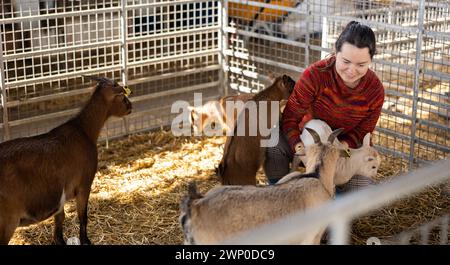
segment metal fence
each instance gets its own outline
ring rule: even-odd
[[[399,0],[305,0],[301,1],[283,0],[264,1],[230,0],[217,1],[107,0],[45,0],[0,0],[0,80],[1,98],[0,121],[0,141],[45,132],[73,116],[87,99],[95,84],[81,78],[83,74],[106,75],[132,87],[134,112],[125,118],[109,120],[101,134],[102,139],[120,136],[169,124],[176,114],[170,113],[171,104],[178,100],[193,101],[193,92],[201,92],[205,100],[236,91],[245,92],[259,91],[267,84],[269,72],[290,74],[296,80],[307,65],[329,54],[338,34],[350,20],[358,20],[372,27],[376,33],[378,49],[372,68],[384,83],[387,98],[376,131],[374,142],[383,152],[404,158],[410,165],[448,157],[450,150],[450,7],[449,1]],[[371,201],[375,196],[368,199],[359,198],[355,201]],[[345,231],[345,221],[339,231]],[[289,230],[277,230],[277,235]]]
[[[381,152],[403,158],[410,167],[449,157],[450,149],[450,1],[400,0],[345,0],[261,1],[228,0],[224,5],[228,9],[229,23],[225,29],[230,44],[224,52],[227,56],[229,89],[252,93],[259,90],[268,82],[266,77],[269,72],[286,73],[297,79],[307,66],[331,53],[334,43],[346,24],[353,19],[368,25],[374,30],[377,40],[377,50],[372,67],[384,84],[386,97],[373,141]],[[287,243],[292,242],[304,232],[312,231],[316,228],[330,226],[332,233],[332,244],[348,244],[349,225],[353,219],[426,187],[432,184],[434,179],[440,179],[435,183],[448,181],[449,160],[443,160],[431,167],[369,190],[360,191],[304,213],[298,213],[290,217],[247,233],[241,237],[225,242],[229,244]],[[431,227],[441,224],[441,243],[448,244],[448,214],[413,231],[405,231],[390,243],[406,244],[414,233],[420,233],[420,242],[426,243]]]
[[[444,159],[398,177],[389,182],[369,188],[362,189],[356,192],[344,194],[339,198],[314,208],[308,209],[303,212],[298,212],[269,224],[264,225],[253,230],[241,234],[222,243],[225,244],[288,244],[294,242],[298,242],[307,235],[311,238],[311,231],[318,231],[329,226],[331,234],[329,244],[348,244],[350,240],[350,229],[352,220],[369,213],[375,209],[389,205],[396,201],[404,198],[429,186],[445,182],[450,180],[450,160]],[[367,244],[429,244],[429,236],[432,229],[439,229],[439,244],[448,244],[449,213],[414,229],[405,231],[388,239],[368,238]]]
[[[449,1],[387,0],[305,0],[249,1],[245,0],[211,1],[108,0],[84,1],[0,0],[0,27],[1,31],[0,60],[1,109],[0,118],[0,139],[8,139],[45,132],[73,116],[86,100],[94,85],[80,76],[84,74],[100,74],[119,80],[133,88],[134,113],[126,118],[109,120],[100,138],[117,136],[170,124],[174,115],[170,113],[170,105],[178,99],[193,101],[193,92],[202,92],[204,100],[215,98],[224,93],[260,91],[267,83],[267,72],[287,73],[296,79],[308,65],[329,53],[339,33],[348,21],[355,19],[371,26],[376,33],[378,49],[372,68],[384,83],[386,99],[373,142],[384,152],[406,159],[411,164],[445,158],[450,152],[450,7]]]
[[[100,137],[104,139],[170,124],[174,114],[170,114],[170,105],[177,100],[193,101],[193,92],[202,92],[204,100],[217,97],[222,89],[223,78],[220,35],[221,24],[220,2],[212,1],[106,0],[57,1],[51,0],[0,0],[0,80],[1,92],[0,139],[4,140],[46,132],[74,115],[88,98],[95,84],[81,77],[81,75],[103,75],[121,81],[133,89],[132,101],[134,109],[132,114],[123,119],[111,119],[106,125]]]
[[[225,4],[228,8],[229,24],[225,29],[229,34],[230,46],[224,52],[229,56],[228,63],[230,89],[246,92],[260,90],[266,82],[268,72],[289,73],[296,79],[309,64],[324,57],[331,52],[338,35],[349,21],[356,20],[371,26],[377,37],[377,50],[372,67],[384,84],[386,95],[386,99],[373,141],[383,152],[404,158],[411,166],[417,163],[446,158],[450,151],[450,3],[445,1],[393,0],[347,0],[261,1],[228,0]]]

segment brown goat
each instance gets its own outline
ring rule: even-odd
[[[90,244],[87,234],[87,207],[92,183],[96,173],[98,160],[97,151],[97,142],[101,129],[106,121],[111,116],[124,116],[131,113],[132,106],[125,94],[127,89],[104,77],[89,77],[99,82],[89,101],[77,116],[47,133],[31,137],[14,139],[0,144],[0,244],[7,244],[18,226],[25,226],[42,221],[54,215],[55,224],[53,240],[57,244],[65,244],[63,236],[63,222],[65,218],[64,203],[68,200],[76,198],[77,212],[80,223],[80,238],[81,244]]]
[[[271,125],[275,122],[271,120],[271,102],[278,101],[287,100],[292,92],[296,82],[286,74],[275,79],[272,85],[255,95],[248,103],[255,102],[257,109],[256,117],[250,117],[250,112],[247,108],[241,112],[234,128],[234,135],[228,136],[226,140],[223,156],[216,173],[220,177],[222,185],[256,185],[256,173],[262,164],[265,158],[265,147],[261,147],[261,139],[265,139],[263,138],[259,129],[256,130],[256,135],[252,136],[250,133],[251,122],[259,128],[259,124],[257,124],[258,117],[261,115],[260,102],[267,102],[267,125]],[[245,128],[245,136],[238,135],[239,127]]]

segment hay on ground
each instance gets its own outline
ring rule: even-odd
[[[159,131],[133,135],[123,139],[110,142],[108,150],[101,144],[99,150],[99,170],[94,181],[89,202],[89,213],[88,234],[93,244],[156,244],[160,245],[173,244],[182,244],[183,236],[178,221],[180,200],[185,194],[187,185],[191,180],[196,180],[202,193],[219,184],[215,172],[215,168],[221,159],[225,137],[204,138],[200,137],[175,137],[168,131]],[[354,220],[351,239],[353,244],[365,244],[367,238],[374,236],[383,239],[450,212],[450,196],[443,193],[448,187],[441,186],[430,188],[412,197],[376,211],[367,216]],[[26,227],[18,228],[10,244],[52,244],[53,218],[43,222]],[[376,180],[382,181],[397,175],[406,168],[406,164],[400,159],[385,156]],[[78,222],[75,204],[71,202],[66,205],[65,238],[78,236]],[[261,185],[267,182],[260,171],[258,178]]]

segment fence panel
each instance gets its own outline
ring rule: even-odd
[[[176,99],[193,101],[192,92],[202,92],[204,100],[217,97],[220,91],[219,38],[218,1],[165,1],[141,0],[51,1],[15,0],[2,1],[0,21],[2,44],[1,62],[4,69],[2,77],[2,90],[5,94],[2,112],[6,110],[7,115],[2,115],[2,139],[33,135],[45,132],[73,116],[86,101],[95,85],[80,75],[103,75],[125,83],[132,88],[133,113],[122,119],[110,119],[100,137],[114,137],[169,124],[174,115],[170,113],[170,106]]]
[[[297,79],[302,71],[311,63],[322,58],[332,52],[333,46],[339,34],[350,20],[356,20],[371,26],[377,37],[377,53],[371,66],[385,85],[386,99],[373,141],[383,152],[404,158],[411,166],[417,163],[446,158],[450,152],[450,114],[448,58],[450,25],[449,20],[450,5],[448,1],[388,0],[362,0],[344,1],[340,0],[270,1],[251,1],[229,0],[229,28],[230,46],[225,52],[229,57],[230,89],[246,92],[259,91],[267,82],[268,72],[287,73]]]

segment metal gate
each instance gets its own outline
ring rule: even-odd
[[[330,53],[338,35],[349,21],[356,20],[369,25],[374,30],[377,40],[377,50],[372,67],[384,84],[386,99],[374,138],[374,143],[385,153],[404,158],[411,165],[422,162],[448,157],[450,150],[450,4],[446,1],[392,0],[318,0],[254,1],[230,0],[224,5],[228,7],[229,27],[225,28],[228,34],[230,45],[225,54],[229,56],[229,79],[231,89],[247,92],[260,90],[266,82],[267,72],[290,73],[295,80],[308,65]]]
[[[80,75],[102,75],[121,81],[132,88],[133,113],[123,119],[111,119],[102,131],[101,138],[120,136],[169,124],[173,116],[170,112],[172,102],[179,100],[193,101],[192,92],[202,92],[204,100],[218,95],[221,90],[222,78],[219,35],[220,27],[219,1],[208,1],[106,0],[82,1],[28,0],[0,0],[0,27],[1,31],[0,62],[1,97],[0,138],[4,140],[46,132],[74,115],[87,99],[95,84]]]
[[[170,113],[170,104],[180,99],[193,101],[193,92],[202,92],[204,101],[225,93],[258,91],[267,85],[267,72],[286,73],[297,79],[305,67],[329,53],[338,34],[350,20],[358,20],[372,27],[376,33],[378,49],[372,68],[383,82],[386,90],[386,99],[373,142],[384,152],[406,159],[411,164],[446,158],[450,152],[450,7],[449,1],[389,0],[264,0],[253,1],[241,0],[206,1],[112,0],[81,1],[29,0],[1,0],[0,5],[0,37],[0,80],[1,90],[0,139],[8,139],[45,132],[66,120],[77,112],[95,84],[81,78],[82,73],[104,75],[119,80],[133,88],[134,113],[126,118],[110,120],[102,131],[101,138],[120,136],[169,124],[174,115]]]

